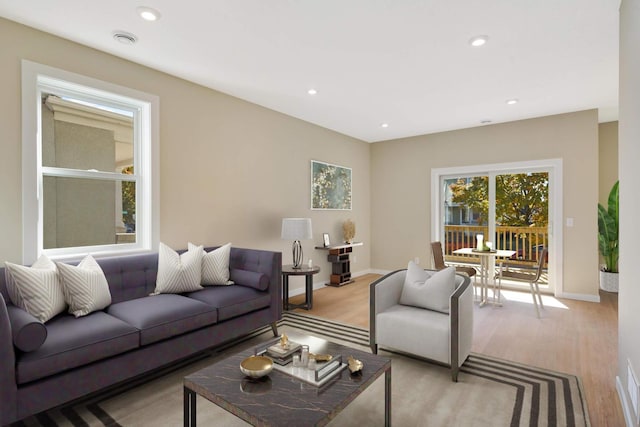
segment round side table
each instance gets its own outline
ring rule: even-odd
[[[296,308],[303,308],[308,310],[312,310],[313,296],[313,275],[319,273],[321,268],[317,266],[309,267],[304,265],[299,268],[295,268],[290,264],[288,265],[283,265],[282,269],[283,289],[283,309],[288,310]],[[305,276],[305,302],[302,304],[289,304],[289,276]]]

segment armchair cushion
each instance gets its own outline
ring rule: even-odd
[[[456,288],[455,273],[455,267],[448,267],[442,270],[436,272],[430,271],[426,271],[421,268],[412,261],[410,261],[408,267],[400,299],[400,304],[428,309],[448,314],[450,309],[450,298]]]

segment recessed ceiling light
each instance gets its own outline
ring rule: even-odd
[[[492,120],[484,119],[486,120],[481,120],[480,123],[483,124],[488,124],[492,122]]]
[[[138,7],[137,10],[138,13],[144,20],[149,21],[155,21],[159,19],[160,19],[161,15],[157,10],[147,7]]]
[[[307,93],[310,95],[315,95],[317,94],[317,90],[312,88],[307,91]]]
[[[517,104],[518,103],[518,99],[508,99],[506,102],[506,104],[511,105]]]
[[[478,47],[482,46],[488,42],[489,37],[485,35],[480,35],[474,37],[469,40],[469,44],[474,47]]]
[[[132,45],[136,43],[137,42],[137,38],[134,34],[122,31],[115,31],[113,34],[113,38],[119,42],[123,44]]]
[[[389,126],[389,124],[387,123],[382,123],[381,126],[383,128],[388,128]]]

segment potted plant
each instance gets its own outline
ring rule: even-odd
[[[598,203],[598,237],[599,251],[604,260],[604,265],[601,266],[600,273],[600,288],[606,291],[613,292],[618,292],[618,286],[619,230],[619,181],[617,181],[611,189],[608,199],[608,209]]]

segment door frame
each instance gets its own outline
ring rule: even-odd
[[[548,213],[549,257],[548,270],[549,284],[553,283],[554,295],[559,296],[563,294],[563,173],[563,164],[561,158],[514,162],[462,166],[442,168],[432,168],[431,173],[431,241],[442,240],[441,232],[444,218],[444,211],[441,205],[441,195],[442,181],[445,176],[458,175],[486,175],[508,173],[523,173],[524,171],[537,170],[549,173],[549,209]]]

